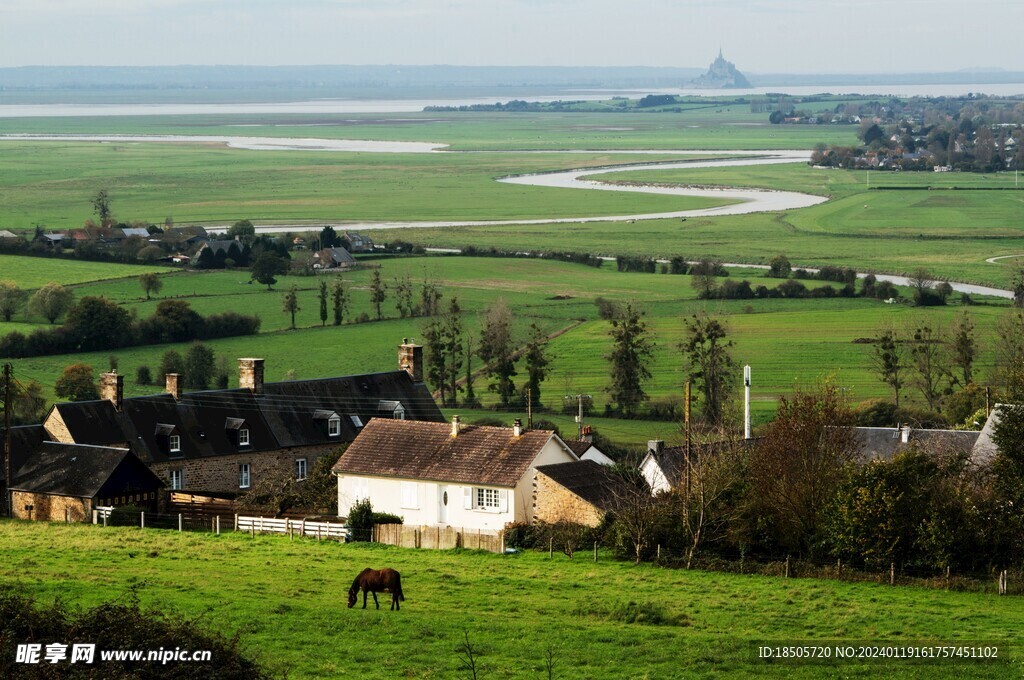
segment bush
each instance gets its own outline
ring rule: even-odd
[[[372,539],[374,523],[374,514],[371,503],[369,499],[364,499],[353,504],[349,511],[347,519],[347,525],[351,531],[351,537],[353,541],[368,541]]]
[[[504,533],[505,543],[507,547],[519,549],[532,549],[537,545],[538,539],[537,527],[529,522],[512,522],[505,525]]]
[[[136,374],[136,383],[139,385],[149,385],[153,383],[150,367],[141,364],[137,369]]]
[[[404,524],[404,518],[400,516],[390,513],[380,513],[374,512],[372,516],[374,524]]]

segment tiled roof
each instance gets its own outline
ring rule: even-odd
[[[604,511],[613,509],[617,497],[621,496],[620,490],[627,488],[625,482],[606,467],[590,460],[579,461],[547,465],[536,468],[538,473],[542,473],[587,502]]]
[[[439,423],[376,419],[369,422],[333,468],[335,472],[345,474],[483,484],[512,487],[522,479],[541,450],[555,433],[548,430],[528,430],[516,438],[512,428],[464,425],[456,438],[451,435],[452,425]]]

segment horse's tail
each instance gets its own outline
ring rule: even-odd
[[[401,584],[401,579],[400,575],[396,571],[396,587],[397,595],[400,601],[405,601],[405,599]]]

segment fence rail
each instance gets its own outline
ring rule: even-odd
[[[271,518],[244,516],[236,516],[235,525],[235,530],[252,533],[270,533],[287,534],[291,536],[305,536],[346,541],[350,539],[350,529],[343,524],[335,522],[312,521],[283,518]]]
[[[413,526],[401,524],[379,524],[374,527],[372,540],[379,543],[402,547],[445,550],[454,548],[477,549],[497,553],[503,553],[505,549],[504,532],[492,532],[454,527],[422,526]]]

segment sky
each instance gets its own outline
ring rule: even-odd
[[[1024,41],[1018,36],[1024,17],[1022,0],[525,0],[0,0],[0,66],[51,65],[128,65],[235,64],[247,65],[412,64],[706,67],[721,49],[739,69],[754,73],[894,73],[956,71],[971,68],[1024,69]]]

